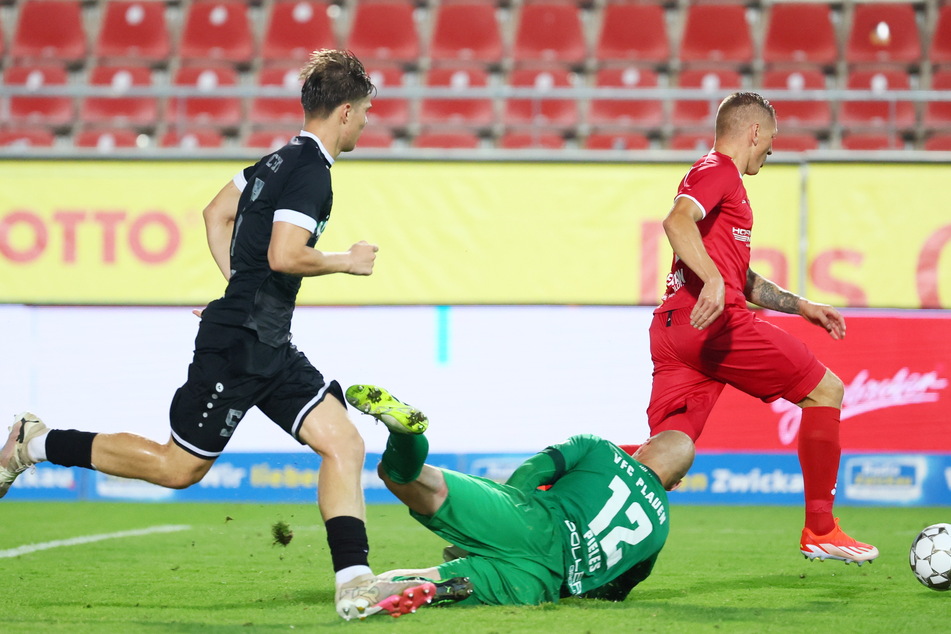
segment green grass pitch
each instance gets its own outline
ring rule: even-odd
[[[524,607],[429,608],[397,619],[378,615],[361,622],[343,622],[333,611],[333,582],[323,527],[314,505],[205,504],[33,503],[6,499],[0,506],[0,551],[76,537],[179,524],[191,526],[186,530],[67,545],[0,559],[4,589],[0,596],[0,631],[81,632],[314,632],[329,629],[382,632],[559,632],[863,632],[946,632],[951,614],[951,592],[935,592],[920,586],[908,567],[910,541],[925,525],[951,521],[951,508],[839,508],[845,529],[877,545],[883,553],[877,562],[859,567],[838,562],[808,562],[799,555],[797,545],[801,509],[780,507],[673,507],[671,535],[652,575],[621,604],[570,599],[555,605]],[[399,505],[369,506],[370,561],[376,571],[438,563],[443,542],[415,523]],[[286,521],[295,536],[286,547],[274,544],[271,527],[277,521]]]

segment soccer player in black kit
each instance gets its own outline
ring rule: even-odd
[[[363,440],[348,417],[340,385],[325,378],[291,342],[291,320],[302,278],[337,273],[371,275],[377,247],[361,240],[345,252],[329,253],[313,248],[330,217],[332,198],[330,169],[339,153],[353,150],[366,123],[374,88],[360,61],[347,51],[317,50],[301,72],[304,129],[285,146],[242,171],[221,189],[203,212],[210,251],[228,282],[224,297],[210,303],[203,312],[186,383],[175,393],[170,410],[171,437],[164,445],[130,433],[104,434],[47,428],[38,417],[27,412],[18,415],[0,455],[0,496],[4,495],[17,475],[33,464],[46,460],[62,466],[76,466],[181,490],[200,481],[221,454],[242,417],[254,405],[290,435],[322,456],[317,499],[325,524],[336,577],[336,609],[342,618],[362,617],[369,607],[411,585],[377,578],[370,570],[361,477],[365,454]]]

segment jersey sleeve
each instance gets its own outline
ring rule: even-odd
[[[245,188],[260,164],[260,160],[253,165],[247,167],[237,173],[232,180],[239,190],[243,192]]]
[[[275,202],[274,221],[286,221],[313,232],[318,225],[324,204],[331,195],[331,184],[329,170],[323,162],[313,162],[299,165],[286,181],[287,184]]]
[[[731,192],[736,188],[736,181],[740,176],[734,171],[731,175],[730,170],[717,166],[704,168],[692,168],[684,178],[681,184],[675,199],[685,197],[695,202],[700,208],[704,217],[708,214]]]

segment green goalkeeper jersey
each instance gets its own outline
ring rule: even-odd
[[[649,468],[637,462],[613,443],[592,435],[575,435],[565,442],[548,448],[519,467],[507,483],[533,496],[561,520],[555,530],[560,531],[564,544],[565,572],[564,594],[619,600],[623,599],[631,589],[648,575],[669,533],[668,501],[666,492],[658,478]],[[548,491],[537,490],[538,485],[552,484]]]

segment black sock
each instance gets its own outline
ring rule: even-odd
[[[96,433],[73,430],[50,430],[46,439],[46,452],[48,461],[54,464],[69,467],[77,466],[89,469],[93,469],[91,461],[92,443]]]
[[[327,520],[325,524],[327,532],[327,539],[332,558],[333,566],[335,572],[351,566],[359,565],[368,566],[368,542],[365,524],[362,520],[349,516],[338,516]]]

